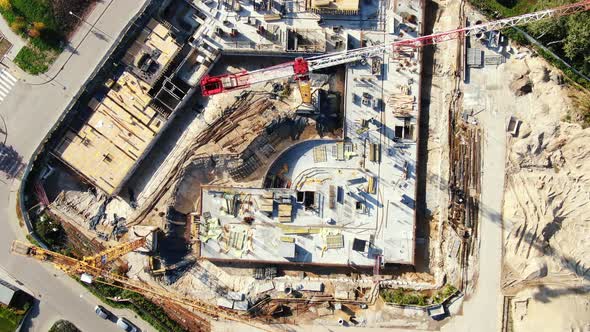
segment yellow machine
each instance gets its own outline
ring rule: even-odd
[[[94,256],[85,257],[81,260],[70,257],[20,241],[14,241],[11,247],[12,253],[30,257],[43,262],[51,262],[58,268],[74,276],[84,275],[84,281],[88,283],[101,283],[136,292],[145,296],[163,301],[190,307],[201,313],[213,318],[221,318],[239,322],[267,331],[271,331],[269,327],[258,323],[251,319],[232,310],[220,307],[195,299],[170,292],[162,288],[156,287],[144,282],[128,279],[127,277],[111,273],[104,268],[106,264],[137,248],[141,247],[141,242],[145,243],[145,237],[107,250]]]
[[[305,104],[311,104],[312,102],[311,82],[308,80],[298,80],[300,93],[302,98],[302,103]]]
[[[139,239],[119,245],[103,251],[97,255],[91,256],[83,257],[82,261],[87,264],[94,267],[100,267],[124,255],[145,245],[146,243],[146,237],[141,237]]]

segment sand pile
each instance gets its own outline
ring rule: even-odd
[[[587,331],[590,326],[590,300],[583,290],[565,290],[561,288],[547,287],[542,287],[538,289],[530,289],[522,291],[512,300],[513,318],[513,326],[515,331]]]
[[[528,59],[525,66],[515,66],[524,62],[513,64],[513,81],[531,80],[533,88],[531,94],[516,99],[528,99],[529,107],[521,109],[515,115],[522,123],[518,135],[509,140],[507,155],[507,178],[504,209],[505,227],[505,262],[511,269],[515,278],[539,278],[551,273],[568,272],[582,277],[590,275],[590,247],[586,241],[590,226],[587,222],[590,218],[590,137],[590,129],[583,129],[580,125],[562,122],[568,111],[572,108],[567,89],[560,84],[559,75],[548,70],[541,59]]]

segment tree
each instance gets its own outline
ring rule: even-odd
[[[568,17],[567,23],[567,33],[563,47],[564,53],[568,58],[577,62],[590,60],[590,13],[584,12]]]
[[[11,0],[0,0],[0,9],[4,11],[11,11],[12,9],[12,5],[10,1]]]
[[[564,18],[559,19],[536,21],[527,25],[527,31],[535,38],[545,42],[549,42],[561,39],[565,37],[566,33],[566,22]]]
[[[50,219],[45,215],[41,215],[38,220],[35,224],[35,230],[40,237],[44,242],[50,246],[56,246],[60,244],[63,240],[65,236],[64,231],[60,223],[57,222]]]
[[[41,34],[42,33],[38,30],[34,28],[30,28],[27,33],[28,33],[29,36],[33,38],[39,37]]]
[[[26,23],[23,17],[18,16],[15,19],[10,25],[10,27],[14,32],[18,33],[22,32],[26,25]]]
[[[72,323],[68,321],[63,320],[59,320],[50,328],[49,332],[80,332],[80,330]]]
[[[32,25],[32,29],[34,29],[40,32],[44,30],[46,28],[46,24],[42,22],[33,22]]]

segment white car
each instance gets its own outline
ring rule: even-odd
[[[110,316],[110,312],[108,312],[105,308],[100,305],[97,305],[95,308],[95,313],[101,318],[106,319]]]
[[[117,326],[122,330],[129,332],[139,332],[139,330],[135,325],[125,318],[123,317],[119,317],[116,323]]]

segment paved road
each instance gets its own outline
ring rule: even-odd
[[[86,20],[92,23],[97,22],[96,27],[105,34],[92,33],[89,24],[83,23],[79,30],[72,39],[73,48],[80,45],[74,53],[67,51],[62,54],[48,75],[52,77],[57,74],[54,80],[50,83],[38,85],[49,77],[30,77],[12,69],[12,75],[20,78],[0,105],[0,115],[5,122],[7,131],[6,144],[11,146],[27,161],[43,138],[58,118],[80,86],[91,73],[114,41],[113,37],[118,35],[123,28],[142,6],[145,0],[115,0],[111,1],[98,1],[95,9]],[[116,331],[116,326],[95,316],[93,309],[98,300],[87,293],[85,289],[49,265],[42,265],[37,262],[9,254],[10,243],[16,238],[24,239],[24,234],[16,220],[16,191],[19,185],[17,180],[12,181],[4,180],[0,182],[0,214],[5,226],[0,233],[0,263],[2,274],[7,274],[23,283],[40,301],[39,310],[35,310],[26,330],[31,331],[47,331],[54,321],[63,318],[71,321],[84,331]],[[143,331],[154,330],[144,322],[134,317],[133,312],[114,310],[115,314],[122,314],[138,324]],[[7,26],[0,24],[0,30]],[[63,70],[59,70],[63,64]]]
[[[505,110],[510,109],[510,105],[505,104],[511,99],[501,98],[504,91],[494,88],[504,84],[495,73],[493,68],[486,68],[487,72],[479,72],[477,79],[474,72],[472,83],[478,86],[483,93],[474,95],[481,105],[487,105],[486,110],[477,116],[484,130],[482,181],[481,185],[482,189],[480,209],[480,219],[479,270],[475,293],[463,303],[463,314],[452,319],[448,324],[443,327],[442,331],[483,332],[499,332],[501,327],[502,299],[500,284],[501,278],[502,244],[502,219],[501,214],[503,202],[505,163],[506,134],[505,129]],[[476,98],[466,93],[465,98]]]

